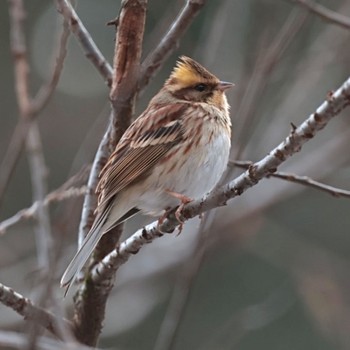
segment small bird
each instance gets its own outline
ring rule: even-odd
[[[231,143],[231,123],[225,91],[235,84],[221,81],[201,65],[189,57],[181,56],[171,74],[161,89],[151,100],[145,111],[131,124],[122,137],[101,172],[96,192],[99,194],[95,220],[80,249],[76,254],[61,278],[61,287],[69,287],[86,262],[99,241],[104,234],[140,211],[151,216],[161,216],[164,212],[181,204],[177,212],[189,201],[200,198],[213,189],[220,179],[227,165]]]

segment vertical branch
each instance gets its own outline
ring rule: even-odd
[[[27,57],[27,52],[23,26],[24,22],[25,14],[22,0],[11,0],[9,3],[10,7],[11,27],[11,46],[14,57],[16,89],[17,99],[20,112],[20,118],[29,123],[29,132],[27,140],[28,152],[33,188],[33,197],[34,201],[41,201],[45,198],[46,192],[46,186],[45,182],[46,172],[38,127],[35,121],[31,120],[32,110],[31,99],[29,95],[28,81],[29,69]],[[47,268],[49,265],[49,248],[50,226],[47,209],[41,205],[38,211],[38,228],[36,236],[39,268]]]
[[[84,199],[81,221],[79,227],[79,233],[78,246],[81,247],[82,242],[92,225],[94,218],[94,212],[97,203],[96,196],[94,192],[97,185],[99,174],[107,160],[109,155],[129,125],[131,120],[136,92],[141,54],[141,49],[144,29],[146,5],[147,1],[137,1],[125,1],[121,10],[119,19],[113,21],[119,29],[116,34],[112,79],[112,84],[110,92],[110,98],[112,109],[109,125],[100,143],[94,159],[92,168],[88,183],[88,190]],[[142,25],[142,30],[136,27]]]
[[[40,296],[40,300],[39,304],[45,305],[51,294],[51,285],[50,270],[53,266],[50,256],[52,244],[51,229],[48,208],[42,204],[47,192],[46,177],[46,168],[42,148],[39,129],[37,122],[33,117],[33,101],[29,94],[29,69],[24,27],[25,12],[23,4],[23,0],[10,0],[9,3],[11,23],[11,46],[14,57],[14,65],[16,88],[16,92],[21,121],[27,126],[26,133],[22,134],[24,140],[19,143],[22,145],[25,139],[27,141],[28,161],[29,161],[33,194],[33,202],[38,201],[39,203],[37,219],[36,238],[38,261],[39,268],[44,272],[45,279],[48,283],[43,286],[43,291]],[[31,324],[29,330],[28,349],[35,349],[39,330],[38,323],[36,322]],[[47,91],[53,90],[57,83],[60,70],[55,75],[54,83]],[[50,92],[45,99],[41,99],[42,107],[51,95]]]
[[[33,202],[38,202],[36,238],[36,242],[39,268],[45,272],[45,275],[48,274],[51,266],[51,251],[53,243],[48,207],[43,204],[47,193],[47,188],[46,177],[47,173],[38,124],[36,120],[34,120],[29,130],[27,138],[27,150],[30,169],[33,192]]]
[[[9,0],[9,7],[11,23],[10,37],[11,49],[14,58],[15,70],[15,84],[16,92],[20,113],[23,118],[29,117],[30,113],[30,99],[28,85],[29,68],[28,64],[26,47],[23,27],[25,18],[25,13],[22,0]]]
[[[0,167],[0,204],[13,172],[22,152],[32,121],[48,103],[58,83],[62,70],[67,51],[66,49],[69,36],[68,26],[67,21],[64,21],[62,32],[59,39],[59,48],[54,58],[54,67],[50,78],[39,90],[36,96],[31,100],[29,96],[28,83],[29,68],[27,58],[27,52],[22,28],[25,15],[23,5],[17,1],[9,0],[10,16],[11,20],[10,37],[11,49],[14,60],[17,64],[15,72],[17,97],[19,102],[20,115],[26,115],[26,118],[21,118],[17,124],[12,136],[10,143]]]
[[[146,13],[147,0],[127,0],[122,2],[119,19],[114,22],[119,25],[116,37],[115,50],[113,68],[112,86],[110,96],[112,111],[109,126],[100,144],[94,160],[88,183],[89,189],[85,198],[80,229],[80,243],[93,222],[93,211],[95,207],[96,200],[93,192],[98,181],[98,175],[106,161],[107,157],[129,125],[131,120],[137,88]],[[88,278],[75,299],[74,332],[78,340],[85,344],[92,346],[96,345],[102,326],[107,298],[113,285],[112,278],[99,285]],[[113,248],[115,244],[115,231],[107,234],[97,247],[98,255],[102,256]],[[121,231],[117,230],[118,236]]]

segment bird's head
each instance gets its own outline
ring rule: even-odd
[[[165,83],[164,87],[175,99],[197,102],[202,102],[214,105],[219,108],[224,108],[227,103],[226,102],[225,91],[234,85],[232,83],[221,81],[201,65],[189,57],[181,56],[167,81]]]

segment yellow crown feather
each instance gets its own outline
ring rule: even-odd
[[[175,67],[170,75],[169,82],[173,82],[175,81],[180,84],[186,86],[190,86],[197,83],[202,80],[216,82],[219,80],[217,78],[197,62],[190,58],[185,56],[181,56],[177,62]]]

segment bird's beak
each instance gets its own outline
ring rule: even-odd
[[[224,91],[234,86],[236,84],[234,84],[230,82],[228,82],[220,81],[218,87],[219,90]]]

